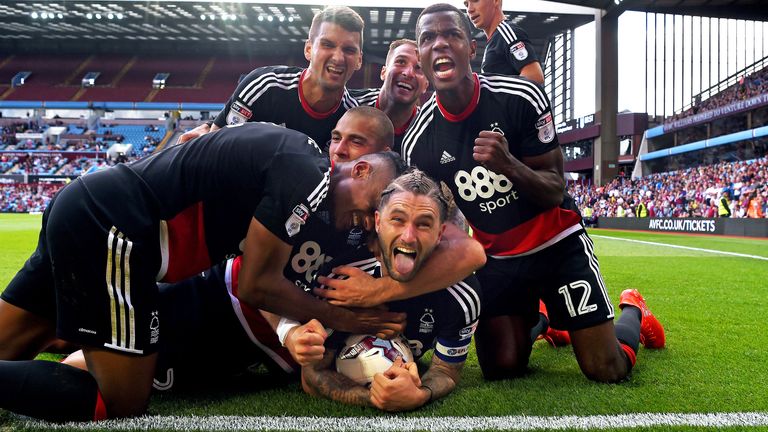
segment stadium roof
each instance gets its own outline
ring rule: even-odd
[[[4,53],[17,53],[34,51],[87,52],[150,52],[224,50],[231,52],[291,51],[300,53],[312,16],[333,0],[324,2],[291,0],[275,3],[236,1],[133,1],[117,0],[105,1],[69,0],[46,2],[35,0],[17,0],[0,3],[0,47]],[[404,2],[377,0],[339,1],[335,4],[348,4],[358,11],[366,22],[364,51],[368,54],[382,55],[392,40],[405,37],[413,39],[417,16],[423,7],[433,2],[422,0]],[[522,7],[508,14],[525,28],[536,46],[545,48],[550,37],[566,29],[577,27],[594,19],[594,9],[540,1],[521,2]],[[478,31],[478,41],[486,38]],[[452,0],[453,4],[460,5],[462,1]],[[407,8],[394,6],[408,4]]]
[[[656,13],[713,17],[762,21],[768,21],[768,6],[765,0],[551,0],[559,3],[619,12],[627,10]]]

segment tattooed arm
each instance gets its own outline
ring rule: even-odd
[[[342,374],[335,371],[334,364],[336,350],[327,350],[321,362],[302,368],[302,385],[305,392],[313,396],[322,397],[347,404],[373,407],[372,405],[369,388],[358,384]]]
[[[460,373],[464,362],[451,363],[443,361],[434,355],[429,370],[419,379],[415,363],[407,363],[399,368],[394,366],[384,373],[375,375],[370,392],[373,405],[380,409],[391,412],[413,410],[447,395],[454,389],[460,378]]]
[[[327,351],[322,361],[313,365],[302,367],[302,384],[305,392],[311,395],[325,398],[352,405],[369,406],[392,412],[413,410],[449,394],[458,383],[464,362],[452,363],[446,362],[434,356],[428,371],[420,379],[415,362],[403,363],[399,357],[390,369],[375,376],[370,388],[358,384],[334,370],[335,352]]]

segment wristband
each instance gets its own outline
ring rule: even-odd
[[[282,346],[285,346],[285,340],[289,331],[294,328],[299,326],[300,324],[299,322],[282,317],[280,320],[276,329],[276,333],[280,342]]]
[[[203,123],[205,124],[210,128],[214,123],[214,121],[212,120],[210,120]]]

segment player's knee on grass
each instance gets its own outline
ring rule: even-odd
[[[591,359],[584,361],[579,361],[579,365],[582,371],[587,378],[593,381],[608,383],[614,383],[622,381],[628,377],[629,370],[624,359],[618,356],[608,359]]]
[[[90,348],[92,349],[84,349],[84,354],[88,368],[96,380],[105,405],[108,417],[113,418],[138,416],[145,413],[151,392],[157,358],[157,353],[144,356],[137,356]]]
[[[581,370],[588,379],[599,382],[612,383],[624,380],[628,375],[631,369],[630,364],[627,359],[615,336],[613,325],[610,321],[597,326],[571,332],[571,338],[575,355]]]
[[[502,356],[501,358],[495,357],[491,360],[487,359],[480,361],[481,370],[483,374],[484,379],[492,381],[495,380],[510,379],[522,376],[528,371],[528,358],[514,358],[507,356]]]
[[[475,342],[478,359],[484,378],[488,380],[496,380],[514,378],[524,375],[528,369],[528,362],[531,351],[530,329],[520,317],[501,316],[490,318],[486,320],[482,319],[475,334]]]

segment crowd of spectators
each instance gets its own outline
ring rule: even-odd
[[[620,177],[613,180],[610,184],[598,187],[582,183],[570,183],[568,189],[588,224],[594,223],[599,217],[746,217],[763,218],[768,216],[768,155],[757,159],[747,161],[727,162],[650,175],[639,179]],[[723,208],[723,199],[728,209],[727,215]]]
[[[18,213],[41,212],[45,209],[54,195],[64,185],[62,184],[34,183],[36,184],[4,184],[0,185],[0,212]]]
[[[739,101],[748,99],[758,95],[768,93],[768,67],[742,78],[736,83],[704,100],[695,102],[690,108],[667,118],[665,122],[669,122],[688,117],[703,112],[713,110],[720,107],[726,106]]]

